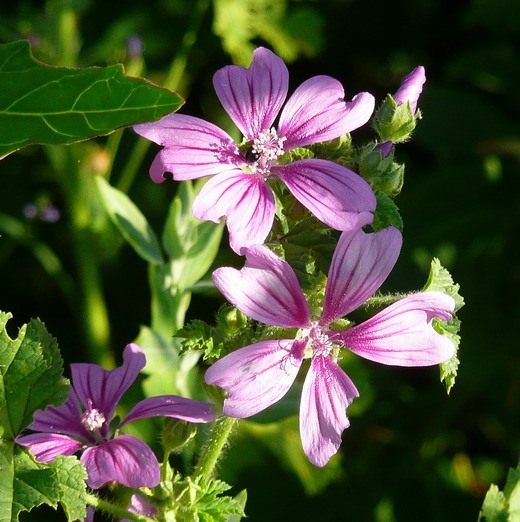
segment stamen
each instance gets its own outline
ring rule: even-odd
[[[256,158],[252,165],[254,172],[258,173],[265,176],[269,174],[270,166],[276,161],[278,157],[284,154],[283,145],[287,138],[285,137],[279,137],[275,129],[271,128],[262,132],[253,140],[250,152],[251,155]]]
[[[88,409],[82,414],[81,418],[81,422],[84,427],[88,431],[92,433],[97,431],[102,427],[106,420],[103,414],[98,410],[92,407],[92,401],[88,400]]]

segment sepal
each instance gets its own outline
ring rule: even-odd
[[[387,96],[376,112],[372,122],[373,127],[382,142],[389,141],[396,143],[407,141],[415,128],[417,119],[420,119],[420,111],[414,114],[411,106],[409,102],[398,105],[391,95]]]
[[[359,173],[372,187],[376,191],[382,191],[390,197],[394,198],[401,192],[404,180],[405,165],[393,161],[394,158],[393,151],[386,155],[383,154],[381,150],[370,145],[361,150],[359,160]]]

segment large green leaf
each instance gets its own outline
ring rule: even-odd
[[[6,331],[6,324],[12,316],[8,313],[0,312],[0,438],[11,438],[15,436],[31,421],[34,411],[43,408],[49,404],[58,404],[65,399],[68,387],[66,380],[62,378],[62,360],[55,340],[47,331],[42,322],[36,319],[21,327],[17,339],[11,339]]]
[[[83,466],[73,457],[60,457],[50,465],[38,464],[25,449],[15,446],[13,439],[32,419],[34,411],[63,401],[67,393],[67,382],[62,376],[62,359],[55,339],[49,334],[41,321],[36,319],[21,327],[16,338],[11,338],[5,329],[12,314],[0,312],[0,522],[15,522],[22,511],[28,511],[41,504],[47,504],[55,508],[61,503],[69,521],[81,518],[85,515],[85,472]]]
[[[29,144],[66,144],[109,133],[118,128],[135,123],[155,120],[178,109],[182,103],[182,99],[174,93],[141,79],[126,77],[121,65],[75,69],[48,66],[35,60],[31,54],[29,44],[26,40],[0,45],[0,149],[0,158]]]
[[[163,263],[163,256],[156,235],[146,219],[139,209],[130,199],[127,195],[112,186],[103,178],[99,176],[96,181],[101,200],[105,209],[113,223],[119,230],[122,235],[140,256],[151,264],[158,265]]]
[[[45,504],[56,509],[60,503],[69,521],[81,519],[85,516],[86,502],[86,489],[85,485],[86,473],[82,464],[74,457],[59,457],[49,465],[41,464],[34,461],[27,451],[15,446],[11,441],[2,441],[0,445],[0,489],[2,493],[0,500],[0,522],[17,522],[20,512],[29,511],[38,506]]]

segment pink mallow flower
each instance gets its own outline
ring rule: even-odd
[[[17,437],[16,442],[28,448],[38,461],[46,463],[53,461],[58,455],[70,455],[82,451],[80,459],[88,474],[87,485],[95,490],[112,481],[133,488],[158,486],[160,479],[159,462],[147,444],[133,436],[116,433],[118,429],[127,423],[148,417],[163,416],[196,423],[204,423],[215,419],[210,404],[173,395],[156,396],[142,400],[132,408],[126,417],[114,428],[111,424],[117,404],[123,395],[135,380],[147,361],[141,348],[135,344],[130,344],[124,349],[122,366],[109,371],[94,364],[71,364],[72,384],[67,401],[59,407],[52,406],[34,413],[33,422],[27,427],[35,433]]]
[[[256,320],[271,325],[299,329],[295,338],[267,340],[236,350],[212,365],[205,374],[206,382],[223,388],[227,393],[223,408],[224,415],[241,418],[255,415],[280,399],[287,393],[298,373],[304,359],[310,359],[310,368],[304,381],[300,405],[300,434],[304,452],[315,466],[324,466],[340,447],[342,431],[349,425],[345,409],[358,395],[357,388],[337,363],[344,348],[364,358],[388,365],[407,366],[430,366],[446,361],[454,354],[454,344],[433,329],[432,319],[450,320],[454,307],[454,300],[444,293],[433,291],[413,294],[399,300],[364,322],[346,329],[338,329],[330,324],[355,310],[377,291],[395,264],[402,244],[402,235],[397,229],[391,227],[375,233],[366,233],[362,230],[343,232],[334,253],[327,281],[322,314],[318,320],[312,320],[309,307],[292,268],[262,245],[247,249],[245,266],[241,270],[225,267],[215,271],[213,277],[215,284],[228,300],[244,313]]]
[[[290,192],[321,221],[336,230],[350,230],[371,222],[377,201],[370,187],[357,173],[331,161],[319,159],[304,159],[288,163],[282,157],[292,149],[330,140],[350,132],[367,122],[375,108],[373,95],[364,92],[357,95],[349,102],[345,102],[343,86],[330,76],[315,76],[302,83],[282,108],[288,93],[288,71],[283,61],[269,49],[259,47],[255,50],[251,67],[226,66],[216,72],[213,81],[216,93],[224,108],[244,136],[245,142],[240,148],[228,134],[216,126],[199,118],[180,114],[171,114],[156,122],[136,125],[134,129],[138,134],[162,146],[150,168],[151,179],[158,183],[164,181],[164,172],[172,172],[174,180],[188,180],[210,175],[214,176],[202,189],[193,203],[193,213],[199,219],[217,222],[225,215],[232,249],[239,253],[241,248],[263,243],[271,228],[275,213],[275,198],[266,181],[273,176],[282,180]],[[272,125],[280,112],[278,127]]]

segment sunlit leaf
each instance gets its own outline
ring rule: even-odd
[[[21,512],[28,511],[43,504],[49,505],[56,510],[60,502],[68,521],[83,519],[86,511],[86,489],[85,485],[86,473],[82,464],[74,457],[59,457],[49,465],[37,463],[26,450],[15,446],[13,442],[3,441],[0,445],[0,489],[3,493],[0,497],[0,521],[5,522],[16,522]]]
[[[455,316],[451,321],[442,321],[434,320],[434,328],[440,333],[449,338],[454,345],[456,350],[454,356],[446,362],[439,364],[440,368],[441,382],[444,382],[448,393],[449,393],[455,382],[459,365],[458,352],[460,337],[458,333],[460,329],[460,320]],[[425,291],[440,291],[452,297],[455,302],[455,313],[464,305],[464,299],[459,293],[459,285],[454,282],[451,275],[448,270],[443,267],[438,259],[434,258],[431,264],[430,272],[427,283],[423,289]]]
[[[102,177],[97,177],[97,185],[104,207],[113,223],[119,230],[123,236],[139,255],[148,262],[154,264],[161,264],[163,261],[162,253],[156,236],[148,222],[137,206],[133,203],[127,195],[112,186]]]
[[[65,400],[68,386],[66,380],[62,378],[62,361],[56,341],[47,331],[42,322],[36,319],[21,327],[16,338],[12,340],[6,331],[6,324],[12,316],[8,313],[0,312],[0,438],[11,438],[17,435],[21,429],[31,422],[33,413],[49,404],[58,404]]]
[[[162,116],[178,109],[182,103],[181,97],[172,92],[154,85],[144,80],[125,76],[121,65],[75,69],[49,66],[37,61],[32,57],[28,40],[0,45],[0,149],[0,158],[27,145],[36,144],[66,144],[109,133],[118,128],[140,122],[157,120]]]

